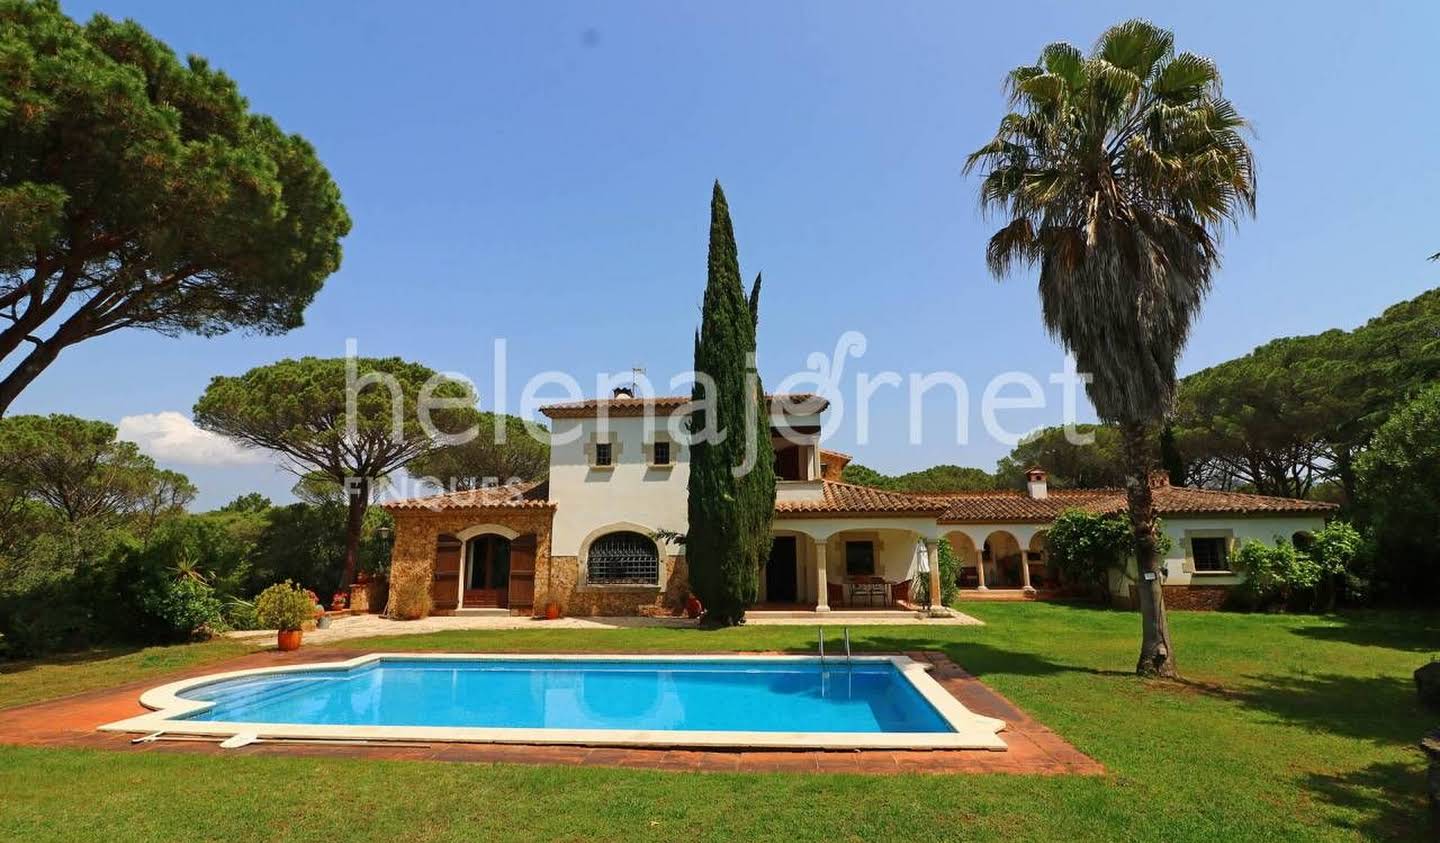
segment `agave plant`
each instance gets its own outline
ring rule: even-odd
[[[202,585],[208,585],[208,578],[200,567],[187,550],[182,550],[174,564],[175,577],[180,580],[189,580]]]
[[[1140,19],[1107,29],[1088,54],[1067,42],[1046,46],[1035,64],[1016,68],[1005,80],[1012,110],[1002,118],[994,138],[968,157],[966,171],[981,171],[981,208],[1007,219],[989,241],[986,258],[992,273],[1001,278],[1019,266],[1037,267],[1044,325],[1091,377],[1086,389],[1100,417],[1120,426],[1127,466],[1128,505],[1141,575],[1139,594],[1144,625],[1139,672],[1173,675],[1175,668],[1157,568],[1155,516],[1149,479],[1154,460],[1153,435],[1175,396],[1177,361],[1220,261],[1219,239],[1224,227],[1255,211],[1255,170],[1246,121],[1222,94],[1220,73],[1212,60],[1189,52],[1174,52],[1174,34]]]

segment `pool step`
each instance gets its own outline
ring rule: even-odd
[[[220,743],[219,746],[223,749],[236,749],[244,747],[258,741],[258,735],[254,732],[238,732]]]

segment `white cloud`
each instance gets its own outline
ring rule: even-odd
[[[124,416],[118,423],[118,438],[136,443],[144,453],[158,460],[191,465],[227,466],[271,463],[266,452],[242,447],[226,437],[198,428],[188,416],[175,411]]]

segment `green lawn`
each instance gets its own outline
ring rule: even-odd
[[[1424,839],[1422,763],[1414,742],[1435,719],[1417,708],[1409,673],[1440,649],[1440,614],[1367,613],[1323,618],[1176,613],[1172,620],[1185,684],[1147,683],[1130,676],[1139,626],[1134,614],[1048,604],[965,605],[990,625],[982,628],[872,627],[851,630],[856,648],[891,650],[939,648],[1107,766],[1106,777],[741,775],[261,757],[0,749],[0,839],[36,840],[128,836],[156,840],[309,840],[340,831],[352,839],[471,840],[504,837],[581,840],[754,839],[758,840],[915,839]],[[348,643],[355,647],[489,650],[692,651],[813,649],[813,627],[759,627],[713,632],[682,630],[545,630],[461,632]]]
[[[194,666],[235,657],[253,651],[253,647],[227,640],[218,640],[200,644],[139,648],[116,647],[91,650],[42,661],[0,661],[0,709],[61,697],[171,673]]]

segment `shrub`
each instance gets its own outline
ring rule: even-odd
[[[1256,608],[1273,608],[1328,609],[1334,606],[1337,590],[1342,583],[1353,594],[1361,591],[1365,583],[1353,570],[1365,544],[1360,534],[1348,523],[1336,521],[1315,533],[1305,550],[1298,549],[1288,538],[1276,537],[1273,547],[1252,539],[1242,544],[1233,561],[1237,569],[1247,576],[1239,590],[1246,603]]]
[[[204,583],[192,578],[167,578],[156,588],[140,595],[140,608],[148,617],[151,639],[163,642],[185,641],[206,637],[225,628],[221,612],[221,605],[213,590]]]
[[[1401,602],[1425,601],[1432,603],[1440,590],[1440,384],[1434,384],[1394,413],[1379,428],[1369,446],[1356,459],[1359,509],[1373,530],[1376,551],[1372,559],[1377,591]]]
[[[1343,590],[1351,601],[1362,602],[1369,593],[1369,578],[1360,574],[1357,564],[1366,551],[1368,543],[1353,526],[1343,521],[1333,521],[1314,535],[1307,552],[1321,570],[1322,578],[1317,596],[1318,607],[1329,610],[1334,608],[1339,592]]]
[[[1297,550],[1291,542],[1278,537],[1272,547],[1252,538],[1243,543],[1232,560],[1236,569],[1245,574],[1245,580],[1240,589],[1250,605],[1259,608],[1267,608],[1287,602],[1294,589],[1313,587],[1320,579],[1319,567]]]
[[[1065,583],[1090,590],[1097,599],[1108,602],[1111,593],[1110,580],[1112,570],[1122,570],[1133,553],[1133,539],[1128,521],[1120,516],[1094,514],[1078,509],[1068,509],[1058,516],[1048,534],[1051,560]]]
[[[223,602],[221,610],[225,622],[229,628],[236,630],[255,630],[264,628],[260,623],[254,603],[237,597],[232,597]]]
[[[32,657],[64,650],[79,649],[135,635],[135,610],[125,597],[118,571],[128,549],[123,541],[103,530],[68,526],[32,538],[22,555],[0,558],[0,631],[7,639],[7,658]]]
[[[315,603],[310,593],[296,585],[290,580],[267,587],[257,598],[255,604],[257,619],[264,628],[272,628],[280,630],[293,630],[302,628],[305,623],[313,619],[315,615]]]
[[[940,604],[949,605],[955,598],[958,588],[958,581],[960,562],[948,540],[942,538],[938,543],[938,561],[942,594]],[[928,573],[917,573],[911,586],[910,602],[917,604],[924,604],[929,598],[930,577]],[[931,564],[936,564],[936,560],[931,560]]]

